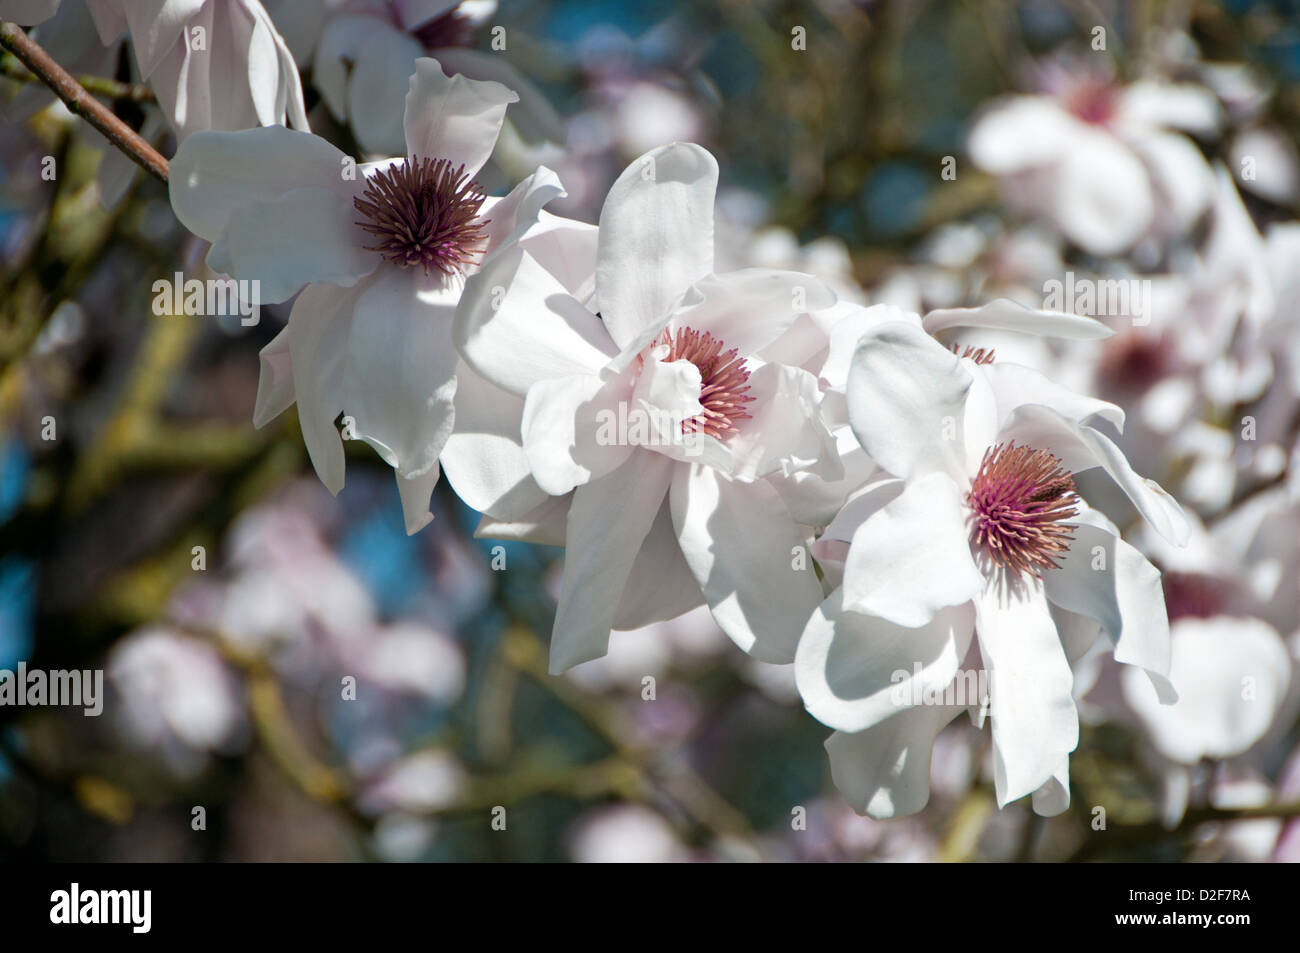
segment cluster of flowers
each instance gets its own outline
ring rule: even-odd
[[[556,176],[543,166],[500,199],[484,196],[474,178],[491,154],[513,93],[499,83],[446,75],[436,59],[419,59],[405,102],[406,156],[357,166],[324,139],[279,127],[190,135],[172,161],[172,206],[184,225],[212,244],[209,265],[241,279],[257,278],[269,303],[297,296],[286,329],[264,351],[256,422],[262,424],[294,403],[317,474],[333,492],[344,486],[344,435],[369,442],[394,469],[410,533],[428,523],[430,494],[441,473],[482,518],[479,535],[564,545],[567,557],[551,643],[552,673],[604,655],[611,630],[642,627],[704,605],[737,646],[763,662],[794,663],[805,705],[837,733],[828,744],[838,785],[857,807],[884,816],[918,810],[927,800],[929,749],[937,730],[963,712],[992,722],[1000,803],[1035,793],[1039,809],[1055,814],[1068,804],[1068,757],[1079,737],[1071,664],[1106,629],[1119,660],[1145,669],[1164,701],[1171,701],[1168,630],[1158,572],[1076,493],[1074,473],[1101,467],[1159,533],[1181,545],[1189,532],[1180,507],[1156,485],[1136,475],[1117,446],[1088,420],[1123,421],[1119,407],[1071,392],[1031,368],[1002,362],[977,342],[984,327],[1088,339],[1110,333],[1092,318],[1027,309],[1007,301],[917,315],[891,306],[844,303],[815,275],[772,269],[713,270],[716,161],[703,147],[675,142],[636,159],[611,187],[596,227],[549,214],[542,207],[563,192]],[[988,673],[988,696],[943,700],[945,689],[977,670]]]
[[[152,21],[129,22],[137,57],[181,143],[171,163],[171,205],[183,225],[209,244],[213,271],[259,282],[264,304],[294,301],[287,326],[263,352],[255,422],[260,427],[294,404],[313,467],[330,492],[344,488],[344,439],[363,439],[394,469],[408,533],[425,528],[440,475],[481,517],[478,536],[564,546],[565,563],[549,653],[555,675],[607,654],[611,631],[645,627],[706,606],[722,632],[760,664],[791,665],[804,707],[834,732],[826,743],[836,786],[857,811],[886,818],[918,812],[929,799],[931,749],[941,729],[962,715],[990,728],[998,805],[1031,796],[1034,811],[1051,816],[1069,807],[1069,761],[1090,706],[1081,700],[1119,662],[1129,704],[1147,724],[1183,792],[1198,760],[1238,755],[1267,732],[1290,687],[1288,654],[1278,635],[1300,624],[1283,588],[1297,571],[1296,549],[1268,538],[1271,519],[1298,506],[1285,480],[1300,369],[1285,291],[1297,248],[1292,224],[1260,237],[1227,170],[1210,168],[1190,138],[1219,128],[1219,98],[1200,86],[1045,78],[1047,93],[996,104],[973,129],[970,156],[1049,230],[989,236],[957,228],[930,243],[931,260],[886,284],[870,306],[831,277],[769,267],[719,267],[714,255],[736,257],[714,226],[718,163],[704,147],[682,141],[653,148],[629,164],[605,195],[596,226],[545,211],[566,195],[558,174],[538,163],[503,197],[480,185],[520,165],[500,161],[508,107],[545,141],[552,116],[532,87],[454,46],[464,13],[453,3],[359,4],[321,26],[297,3],[286,43],[254,0],[229,4],[265,27],[278,67],[247,69],[256,117],[214,108],[195,124],[181,104],[225,95],[184,65],[186,25],[219,4],[155,2]],[[1046,308],[1036,281],[1064,270],[1052,256],[1062,236],[1095,257],[1093,283],[1140,278],[1113,256],[1164,266],[1157,297],[1117,315],[1131,330],[1079,314],[1068,294]],[[1203,514],[1229,513],[1241,454],[1206,435],[1204,424],[1267,395],[1277,408],[1259,419],[1264,451],[1243,463],[1269,490],[1209,529],[1138,469],[1153,473],[1176,436],[1193,477],[1177,477]],[[314,57],[314,79],[331,113],[350,126],[368,161],[359,162],[307,129],[289,49]],[[1190,268],[1163,250],[1209,215],[1212,235]],[[1205,732],[1168,718],[1187,682],[1195,693]],[[147,5],[91,0],[102,38],[122,35],[105,13]],[[1138,440],[1123,437],[1125,410],[1092,392],[1139,401]],[[1254,707],[1232,706],[1239,675],[1266,680]],[[943,271],[987,272],[981,288],[952,294]],[[1169,625],[1175,611],[1187,623],[1182,670]],[[1191,613],[1174,596],[1214,603]]]

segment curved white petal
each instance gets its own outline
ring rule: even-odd
[[[344,377],[343,411],[353,422],[355,436],[372,445],[384,460],[406,478],[423,475],[433,467],[454,424],[454,407],[456,355],[451,343],[451,320],[458,291],[454,288],[430,287],[419,270],[390,268],[382,271],[357,299],[348,340],[348,357]]]
[[[233,213],[220,240],[213,245],[208,263],[242,280],[258,280],[261,303],[284,302],[307,283],[323,283],[349,287],[381,266],[380,254],[363,247],[367,237],[355,224],[358,215],[350,200],[327,188],[303,188],[288,192],[275,201],[248,204]]]
[[[944,473],[932,473],[908,484],[901,494],[867,519],[854,533],[845,567],[843,602],[845,609],[875,616],[900,626],[915,628],[928,624],[942,608],[964,604],[984,589],[984,580],[971,555],[966,518],[957,487]]]
[[[869,730],[854,734],[836,732],[825,742],[834,784],[855,811],[880,819],[888,819],[916,813],[925,807],[929,797],[929,778],[933,743],[938,733],[964,709],[953,706],[925,706],[902,712]]]
[[[971,644],[974,621],[973,609],[969,603],[939,611],[929,623],[917,628],[905,628],[868,615],[844,610],[842,590],[837,589],[815,610],[800,638],[795,658],[796,685],[808,711],[821,722],[838,730],[852,732],[867,730],[907,709],[930,704],[952,683]],[[979,704],[979,698],[969,698],[966,704]]]
[[[1104,324],[1091,317],[1055,310],[1033,309],[1007,298],[999,298],[974,308],[948,308],[931,310],[922,319],[922,325],[929,333],[937,335],[950,329],[965,328],[1012,331],[1073,340],[1091,340],[1111,337],[1114,332]]]
[[[331,493],[337,494],[343,488],[345,465],[341,439],[334,422],[343,409],[343,379],[346,362],[348,338],[356,300],[366,287],[364,283],[344,291],[325,285],[309,285],[298,297],[291,312],[288,327],[293,385],[303,437],[317,475]]]
[[[803,533],[786,511],[776,491],[764,482],[745,483],[729,480],[711,468],[702,466],[678,466],[674,472],[671,495],[673,522],[681,550],[719,626],[742,649],[761,661],[787,663],[793,660],[796,642],[810,613],[822,599],[822,593]]]
[[[520,519],[548,499],[532,477],[520,434],[524,403],[522,399],[491,384],[462,362],[457,367],[457,387],[454,401],[455,429],[447,441],[440,456],[443,471],[458,496],[473,509],[499,520]]]
[[[143,79],[149,79],[158,64],[182,38],[182,34],[189,20],[199,14],[205,5],[206,0],[133,0],[121,4],[131,33],[132,46]]]
[[[1102,466],[1151,526],[1164,537],[1178,546],[1185,545],[1190,535],[1190,527],[1180,505],[1154,481],[1140,477],[1131,467],[1122,452],[1111,440],[1092,428],[1067,419],[1051,408],[1039,405],[1024,405],[1014,410],[1003,429],[1003,436],[1053,453],[1061,458],[1066,469],[1076,472]]]
[[[673,143],[648,152],[628,166],[610,189],[601,212],[596,287],[602,317],[614,341],[623,348],[657,322],[664,320],[688,288],[713,270],[713,206],[718,176],[717,162],[707,150],[691,143]]]
[[[1048,98],[1039,96],[1014,96],[997,102],[978,119],[971,131],[967,146],[973,162],[980,168],[995,175],[1014,173],[1056,161],[1069,150],[1081,124]]]
[[[665,499],[652,527],[638,553],[621,596],[613,627],[617,630],[630,630],[674,618],[705,603],[704,596],[683,555],[673,524],[669,502]]]
[[[1170,649],[1169,628],[1160,573],[1142,554],[1103,526],[1093,525],[1086,510],[1075,527],[1075,538],[1061,562],[1061,568],[1044,573],[1044,587],[1049,601],[1064,609],[1096,619],[1111,637],[1116,661],[1145,668],[1157,692],[1167,705],[1178,697],[1170,681]]]
[[[440,469],[436,460],[432,467],[420,474],[405,478],[400,472],[395,472],[400,501],[402,505],[406,534],[413,535],[430,523],[434,518],[430,508],[431,497],[440,475]]]
[[[380,29],[369,32],[356,50],[354,63],[347,84],[347,112],[349,123],[358,143],[367,154],[390,156],[403,154],[406,149],[405,111],[403,105],[424,48],[413,38],[395,29]]]
[[[1123,409],[1112,403],[1083,395],[1061,385],[1034,369],[1017,364],[996,362],[982,367],[981,371],[991,386],[997,402],[999,427],[1004,425],[1018,405],[1037,404],[1046,406],[1069,419],[1082,422],[1093,416],[1106,420],[1122,432],[1126,420]]]
[[[529,390],[525,401],[521,427],[523,446],[536,482],[549,495],[561,495],[604,476],[624,464],[633,451],[635,415],[630,392],[631,381],[624,377],[607,382],[586,374],[540,381]]]
[[[537,382],[573,375],[595,376],[617,351],[599,319],[571,296],[560,282],[520,247],[505,249],[468,280],[455,318],[455,343],[467,364],[496,385],[521,397]]]
[[[965,398],[971,386],[971,376],[960,360],[915,324],[890,321],[867,331],[860,339],[851,364],[846,391],[850,423],[863,448],[886,470],[902,478],[938,470],[959,479],[965,478],[965,455],[961,439]]]
[[[1070,802],[1069,771],[1069,757],[1066,755],[1061,758],[1060,766],[1053,772],[1053,776],[1032,794],[1032,807],[1036,815],[1046,817],[1054,817],[1060,815],[1069,808]]]
[[[736,349],[741,357],[750,357],[783,335],[800,315],[825,309],[835,305],[836,296],[829,286],[815,277],[797,272],[758,268],[751,268],[722,274],[709,274],[693,284],[698,297],[692,296],[690,304],[675,313],[671,322],[674,328],[688,327],[711,335],[722,342],[726,349]]]
[[[738,423],[739,432],[727,442],[732,456],[731,476],[749,481],[779,471],[786,474],[814,468],[825,480],[837,480],[843,476],[836,440],[821,415],[817,380],[807,370],[776,364],[763,364],[749,375],[749,394],[754,400],[745,407],[751,418]]]
[[[259,352],[260,373],[253,417],[254,427],[260,429],[294,403],[290,333],[287,326]]]
[[[536,225],[543,208],[549,201],[566,195],[558,177],[552,170],[542,166],[521,182],[504,197],[487,197],[479,215],[484,221],[483,231],[487,239],[484,249],[484,262],[488,261],[494,253],[512,246]],[[594,231],[595,227],[576,222],[572,224]],[[594,256],[591,265],[594,271]]]
[[[1167,757],[1182,764],[1195,765],[1204,757],[1218,760],[1242,754],[1262,738],[1271,726],[1286,697],[1290,682],[1291,664],[1286,647],[1274,628],[1261,620],[1250,618],[1215,617],[1207,619],[1182,618],[1173,624],[1171,677],[1180,692],[1177,704],[1164,704],[1134,669],[1121,672],[1122,693],[1149,732],[1155,747]]]
[[[639,451],[608,476],[577,488],[569,509],[566,534],[566,552],[560,597],[551,639],[549,672],[557,675],[578,664],[605,654],[624,588],[638,554],[653,525],[671,481],[673,462],[657,454]]]
[[[976,598],[976,629],[982,656],[989,675],[996,795],[1000,807],[1031,793],[1045,784],[1058,772],[1063,757],[1076,748],[1078,740],[1078,718],[1072,695],[1073,675],[1061,645],[1042,590],[1032,580],[1019,584],[1010,593],[995,583]]]
[[[1155,211],[1153,191],[1145,166],[1131,150],[1109,133],[1084,128],[1079,132],[1077,145],[1064,156],[1052,197],[1056,220],[1067,237],[1094,255],[1107,255],[1122,252],[1138,241],[1150,228]]]
[[[277,126],[233,132],[202,131],[185,139],[170,162],[169,191],[174,212],[188,230],[210,242],[219,240],[233,214],[248,205],[271,202],[296,189],[308,188],[331,189],[349,201],[364,188],[364,182],[343,179],[347,156],[325,140],[314,135]],[[308,233],[299,237],[305,244],[315,237]]]
[[[463,164],[468,175],[476,175],[492,153],[504,119],[507,105],[518,100],[516,93],[496,82],[472,80],[462,75],[446,76],[437,60],[425,57],[416,61],[416,73],[412,75],[406,100],[404,122],[408,156],[448,159],[454,167]]]
[[[889,322],[918,323],[920,319],[915,314],[887,304],[879,304],[868,307],[849,305],[846,314],[831,327],[828,337],[828,352],[820,371],[820,377],[826,381],[830,389],[845,392],[853,358],[861,338],[868,330]]]

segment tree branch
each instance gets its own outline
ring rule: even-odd
[[[58,96],[72,113],[84,119],[98,130],[114,145],[153,176],[164,183],[168,181],[168,162],[150,144],[94,97],[49,56],[47,52],[14,23],[0,20],[0,45],[10,52]]]

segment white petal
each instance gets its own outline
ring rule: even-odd
[[[552,495],[559,495],[604,476],[624,464],[633,450],[633,444],[627,439],[632,430],[629,424],[626,433],[619,433],[619,420],[630,420],[631,382],[627,376],[607,382],[589,374],[540,381],[527,391],[521,427],[523,445],[536,481],[543,490]]]
[[[1010,593],[995,582],[976,598],[976,625],[981,653],[989,674],[996,796],[1000,807],[1045,785],[1059,769],[1062,757],[1075,749],[1078,741],[1078,718],[1072,695],[1073,677],[1040,587],[1029,581]]]
[[[488,261],[494,253],[510,247],[535,226],[544,206],[553,199],[566,196],[558,176],[543,165],[502,198],[489,197],[485,201],[480,214],[486,222],[483,230],[488,239],[484,249],[484,262]],[[594,230],[593,226],[583,227]]]
[[[393,27],[381,18],[367,15],[359,16],[338,15],[330,17],[324,27],[316,46],[312,70],[312,81],[332,115],[342,123],[348,120],[348,102],[347,91],[349,72],[361,49],[378,33],[394,32]],[[404,84],[409,75],[409,71],[403,78]]]
[[[876,616],[900,626],[915,628],[927,624],[942,608],[964,604],[984,588],[984,579],[971,556],[966,519],[957,486],[944,473],[931,473],[907,485],[903,493],[865,521],[854,534],[845,569],[844,608]]]
[[[484,515],[475,530],[475,538],[492,538],[521,541],[560,547],[565,545],[568,513],[572,502],[572,494],[559,497],[544,496],[544,501],[532,510],[513,520],[507,521],[499,520],[489,515]]]
[[[180,39],[188,21],[202,10],[206,0],[133,0],[122,4],[131,34],[132,45],[143,79],[149,79],[155,67]]]
[[[997,402],[999,426],[1004,425],[1018,405],[1036,404],[1045,405],[1068,419],[1083,422],[1095,415],[1113,424],[1119,431],[1123,431],[1125,416],[1123,409],[1112,403],[1085,396],[1061,385],[1032,368],[1004,362],[995,362],[980,369],[991,386]]]
[[[1052,197],[1056,219],[1066,236],[1092,254],[1107,255],[1122,252],[1139,240],[1150,228],[1155,209],[1150,179],[1144,166],[1134,153],[1112,135],[1087,128],[1079,133],[1076,146],[1065,155]]]
[[[801,273],[760,268],[753,268],[722,274],[709,274],[693,284],[699,298],[673,316],[674,328],[688,327],[711,334],[723,343],[726,349],[736,349],[742,357],[752,356],[784,334],[800,315],[825,309],[835,305],[835,293],[822,280]]]
[[[294,403],[290,333],[287,326],[259,352],[260,373],[253,418],[254,427],[260,429]]]
[[[755,399],[745,407],[751,418],[740,422],[739,433],[731,438],[728,444],[733,460],[731,475],[737,479],[750,480],[779,471],[787,473],[816,468],[823,480],[841,479],[843,472],[835,439],[820,412],[817,379],[806,370],[777,364],[763,364],[749,375],[749,395]]]
[[[819,374],[833,391],[845,392],[853,358],[861,338],[869,330],[889,322],[919,324],[920,318],[915,314],[887,304],[880,304],[867,307],[848,305],[847,314],[832,326],[829,333],[828,352]]]
[[[617,351],[599,319],[570,295],[557,279],[521,248],[505,249],[468,280],[455,319],[455,343],[467,363],[486,379],[521,398],[537,382],[567,376],[597,374]]]
[[[345,155],[321,137],[276,126],[233,132],[199,132],[183,141],[170,163],[169,191],[173,208],[182,225],[198,236],[213,243],[221,237],[233,213],[248,205],[272,202],[292,190],[304,188],[332,189],[347,200],[360,193],[365,183],[344,181]],[[313,236],[307,232],[298,239],[307,244]]]
[[[447,78],[437,60],[423,57],[416,61],[416,72],[410,79],[410,87],[406,100],[404,121],[408,156],[448,159],[454,167],[463,164],[468,175],[476,175],[492,153],[503,122],[507,105],[518,100],[516,93],[496,82],[471,80],[459,74]]]
[[[1121,672],[1123,694],[1147,729],[1158,751],[1181,764],[1196,765],[1203,757],[1219,760],[1244,753],[1264,736],[1284,702],[1290,682],[1291,664],[1285,645],[1274,628],[1259,619],[1222,617],[1203,619],[1185,618],[1174,623],[1172,635],[1173,653],[1171,676],[1181,696],[1175,705],[1164,704],[1134,669]]]
[[[620,630],[630,630],[673,618],[703,604],[704,597],[684,558],[673,524],[669,502],[664,500],[653,525],[641,547],[623,590],[613,628]]]
[[[598,230],[596,226],[541,211],[537,222],[518,240],[518,246],[533,257],[573,295],[584,303],[594,295],[594,280],[598,243]]]
[[[1180,546],[1186,543],[1190,533],[1189,525],[1179,504],[1156,483],[1135,473],[1121,451],[1111,440],[1092,428],[1068,420],[1050,408],[1039,405],[1024,405],[1014,410],[1003,431],[1003,436],[1053,453],[1062,459],[1066,469],[1076,472],[1102,466],[1152,527],[1168,540]]]
[[[719,172],[715,158],[703,148],[690,143],[675,143],[653,150],[631,163],[608,192],[599,220],[600,233],[596,285],[601,315],[615,342],[623,348],[645,330],[665,318],[688,288],[713,270],[713,206]]]
[[[1071,139],[1081,124],[1048,98],[1037,96],[1015,96],[998,102],[977,121],[971,132],[968,147],[972,160],[979,168],[996,175],[1018,172],[1055,161],[1071,146]]]
[[[454,403],[455,429],[445,444],[440,458],[446,477],[459,497],[472,508],[501,521],[521,518],[548,499],[532,477],[520,434],[524,403],[522,399],[491,384],[462,362],[457,367],[457,386]]]
[[[678,466],[674,474],[671,496],[673,521],[682,552],[719,625],[740,648],[760,660],[782,664],[793,660],[797,639],[810,613],[822,600],[822,591],[802,532],[787,513],[776,491],[765,482],[745,483],[730,481],[707,466]]]
[[[930,333],[936,335],[949,329],[966,328],[1012,331],[1071,340],[1091,340],[1111,337],[1114,332],[1104,324],[1093,318],[1061,311],[1029,308],[1010,299],[999,298],[974,308],[952,308],[931,310],[922,318],[922,326]]]
[[[607,476],[575,490],[568,517],[562,589],[551,639],[549,672],[559,674],[579,663],[603,656],[630,571],[660,509],[675,463],[663,456],[641,450]]]
[[[451,321],[456,299],[456,289],[428,288],[420,270],[390,268],[382,271],[357,300],[348,341],[348,358],[344,379],[344,412],[353,419],[356,436],[370,444],[390,466],[407,478],[426,474],[434,465],[453,427],[456,355],[451,343]]]
[[[929,704],[952,683],[971,644],[975,613],[969,603],[940,611],[928,624],[918,628],[904,628],[869,615],[843,610],[842,591],[837,589],[814,612],[801,636],[795,658],[795,673],[798,689],[809,713],[826,725],[842,731],[855,732],[869,729],[909,708]],[[978,705],[978,698],[967,701]]]
[[[1145,669],[1161,698],[1170,703],[1178,697],[1169,682],[1170,664],[1169,628],[1160,572],[1133,547],[1102,527],[1081,522],[1076,526],[1074,540],[1059,569],[1046,572],[1043,580],[1047,597],[1058,607],[1096,619],[1106,631],[1114,644],[1114,656],[1117,661]]]
[[[247,204],[232,214],[221,239],[213,245],[208,262],[242,280],[259,280],[261,303],[282,303],[307,283],[325,283],[348,287],[377,269],[382,261],[378,253],[365,249],[366,236],[355,224],[357,214],[350,200],[329,189],[307,188],[290,191],[275,201]]]
[[[1032,794],[1032,806],[1035,814],[1045,817],[1056,817],[1068,809],[1070,802],[1069,773],[1069,756],[1062,756],[1060,765],[1049,780]]]
[[[1216,132],[1222,120],[1222,113],[1217,99],[1211,91],[1199,85],[1190,83],[1174,84],[1140,79],[1126,87],[1120,99],[1118,121],[1149,135],[1153,126],[1175,128],[1207,136]]]
[[[405,113],[403,105],[416,73],[416,64],[424,52],[421,44],[406,34],[394,29],[371,31],[356,49],[355,60],[347,85],[347,113],[350,125],[363,151],[370,155],[400,156],[406,149]],[[409,153],[424,156],[429,153]]]
[[[332,493],[337,494],[344,485],[344,459],[341,439],[334,422],[343,409],[343,376],[346,363],[347,343],[356,300],[365,288],[365,283],[345,291],[326,285],[310,285],[299,295],[292,309],[288,326],[293,382],[301,429],[313,465],[321,481]]]
[[[887,321],[863,334],[853,357],[846,390],[850,422],[856,436],[869,455],[890,472],[903,478],[938,470],[963,479],[965,468],[962,429],[965,401],[972,377],[959,359],[914,324]]]
[[[855,734],[836,732],[824,744],[830,759],[833,783],[856,811],[882,820],[916,813],[926,806],[929,796],[929,780],[933,742],[939,731],[963,710],[959,707],[925,706],[902,712],[869,730]]]
[[[433,520],[433,516],[430,510],[430,500],[439,477],[439,467],[436,460],[434,465],[421,474],[405,478],[400,472],[395,472],[404,518],[405,528],[407,535],[413,535]]]

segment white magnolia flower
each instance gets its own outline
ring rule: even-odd
[[[719,624],[738,645],[762,660],[789,662],[803,620],[822,595],[811,565],[800,566],[805,537],[764,475],[819,465],[830,475],[838,469],[834,444],[820,416],[817,379],[806,370],[769,359],[801,315],[831,306],[835,296],[821,281],[799,273],[753,269],[721,274],[712,273],[716,161],[700,146],[678,143],[655,150],[633,163],[613,185],[601,214],[592,314],[522,248],[499,256],[469,282],[457,320],[458,345],[468,365],[523,402],[518,445],[498,441],[495,468],[481,467],[482,479],[521,495],[517,508],[550,507],[518,534],[540,539],[559,525],[568,553],[552,641],[551,670],[556,673],[605,653],[611,629],[633,628],[675,616],[707,600]],[[500,498],[485,500],[489,516],[505,506]],[[535,490],[556,498],[549,505]]]
[[[308,128],[297,64],[259,0],[95,0],[91,7],[105,43],[129,30],[140,76],[155,92],[159,105],[181,140],[203,130],[236,130],[289,123],[300,130]]]
[[[180,774],[189,775],[202,768],[210,751],[233,752],[241,741],[245,725],[239,684],[212,645],[156,626],[134,632],[115,646],[106,664],[106,675],[119,696],[119,727],[130,744],[156,751]]]
[[[468,272],[519,241],[531,227],[543,259],[558,230],[573,229],[576,243],[594,228],[549,217],[537,225],[542,205],[563,193],[553,173],[542,168],[503,198],[486,198],[472,179],[492,151],[507,106],[516,96],[500,84],[445,76],[436,60],[422,59],[405,100],[407,156],[358,167],[323,138],[275,127],[231,133],[201,133],[184,142],[172,163],[171,196],[176,215],[192,231],[213,243],[207,262],[214,270],[243,279],[258,279],[262,303],[282,302],[300,291],[286,328],[264,349],[255,423],[260,427],[296,401],[305,441],[320,480],[335,494],[344,484],[344,453],[335,420],[344,413],[345,435],[368,441],[396,471],[409,533],[429,522],[428,502],[439,473],[437,458],[454,425],[459,363],[451,339],[451,320]]]
[[[509,63],[509,49],[484,52],[468,48],[474,31],[496,12],[496,0],[348,0],[342,3],[319,0],[279,0],[270,6],[277,23],[294,36],[296,55],[312,61],[312,81],[334,118],[349,125],[363,151],[369,155],[390,155],[403,148],[403,117],[399,105],[416,60],[430,55],[450,70],[475,79],[497,81],[515,91],[520,98],[507,123],[503,141],[513,152],[525,143],[563,142],[563,125],[545,97]],[[557,158],[556,150],[519,148],[528,169]]]
[[[1183,131],[1201,135],[1214,134],[1220,123],[1219,107],[1212,93],[1200,86],[1143,80],[1122,88],[1107,79],[1093,77],[1065,82],[1057,95],[1016,95],[997,102],[976,122],[967,145],[977,167],[1006,180],[1008,198],[1050,219],[1071,240],[1093,254],[1108,255],[1124,251],[1153,231],[1170,236],[1185,232],[1210,203],[1214,181],[1203,155]]]
[[[989,679],[996,791],[1000,805],[1034,792],[1039,813],[1056,813],[1068,805],[1068,755],[1078,742],[1071,664],[1106,629],[1118,660],[1143,667],[1163,699],[1170,702],[1168,630],[1158,571],[1076,495],[1073,473],[1101,466],[1157,530],[1178,541],[1187,533],[1180,507],[1156,485],[1137,476],[1109,438],[1081,422],[1094,414],[1122,426],[1123,414],[1116,406],[1074,394],[1026,367],[954,355],[912,322],[889,321],[866,332],[854,352],[847,387],[849,416],[862,447],[890,476],[865,485],[826,530],[820,545],[845,542],[843,582],[811,617],[795,655],[798,686],[810,713],[838,731],[827,741],[835,782],[858,810],[882,817],[919,811],[928,798],[929,751],[936,733],[963,710],[982,708],[981,667]]]

